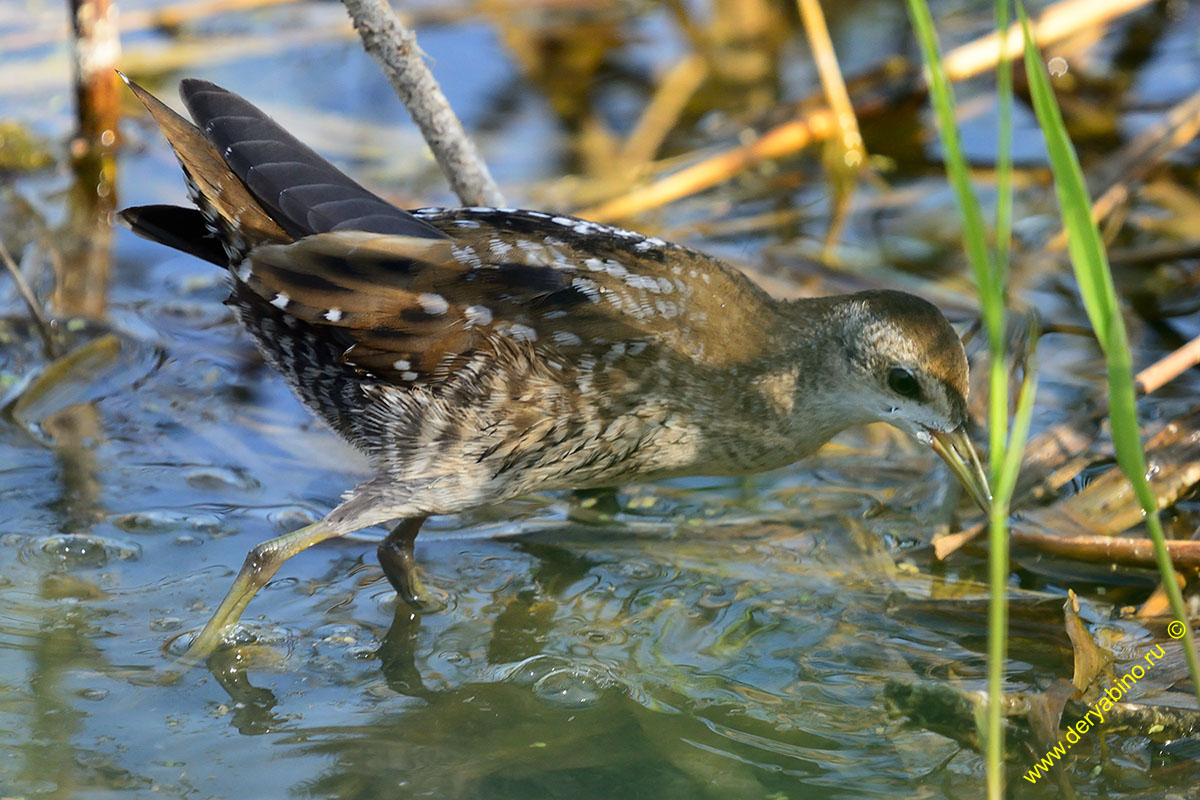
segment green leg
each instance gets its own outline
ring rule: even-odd
[[[324,519],[291,533],[260,543],[249,552],[235,581],[218,608],[199,635],[195,638],[183,656],[184,661],[195,663],[203,662],[221,643],[223,637],[238,620],[253,597],[274,575],[283,563],[292,556],[320,542],[347,532],[332,526]]]
[[[377,553],[379,562],[387,578],[401,599],[417,610],[425,610],[431,605],[431,599],[419,580],[414,557],[414,541],[427,516],[419,516],[402,520],[379,545]]]

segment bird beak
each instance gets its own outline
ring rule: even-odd
[[[947,464],[971,497],[986,514],[990,510],[991,495],[986,474],[975,449],[963,426],[949,432],[930,430],[932,448]]]

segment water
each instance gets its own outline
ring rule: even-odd
[[[0,791],[4,797],[107,798],[781,798],[974,797],[982,793],[982,764],[967,715],[917,722],[890,700],[889,687],[927,685],[980,690],[984,667],[983,567],[976,553],[936,565],[923,543],[947,524],[948,477],[934,456],[887,429],[850,432],[816,457],[784,470],[744,479],[693,479],[622,488],[616,518],[604,519],[566,495],[530,498],[430,523],[416,547],[427,587],[446,608],[420,617],[396,601],[373,558],[378,530],[324,544],[293,559],[250,605],[237,645],[170,681],[176,655],[212,612],[250,546],[319,518],[367,471],[362,459],[311,419],[257,355],[226,309],[215,269],[118,232],[107,319],[71,332],[71,345],[116,337],[85,364],[0,424]],[[564,191],[554,178],[594,157],[576,130],[630,131],[657,75],[686,50],[686,39],[666,8],[611,5],[559,15],[553,25],[466,12],[420,31],[423,48],[515,204],[536,206]],[[180,76],[198,74],[246,94],[359,177],[415,206],[450,198],[389,88],[353,39],[331,35],[299,48],[285,38],[341,19],[336,5],[303,4],[209,19],[187,29],[214,53],[152,85],[164,95]],[[959,280],[952,206],[924,152],[865,127],[868,147],[899,157],[894,196],[869,187],[849,223],[842,255],[854,270],[816,286],[832,291],[861,279],[926,292],[967,320],[971,303]],[[759,267],[785,292],[823,277],[797,254],[819,251],[829,194],[815,157],[778,165],[810,179],[796,183],[767,168],[647,219],[651,232],[688,237],[691,224],[784,208],[809,210],[789,223],[687,242]],[[1071,669],[1060,609],[1067,584],[1084,594],[1086,621],[1101,634],[1115,609],[1152,585],[1145,574],[1065,576],[1018,560],[1008,678],[1013,692],[1037,691]],[[1121,797],[1194,792],[1196,768],[1141,730],[1092,734],[1067,772],[1080,794]],[[124,121],[118,192],[122,205],[183,200],[182,182],[164,145],[140,117]],[[1091,342],[1061,334],[1044,339],[1038,429],[1062,419],[1096,387],[1099,365]],[[68,84],[43,71],[18,85],[12,60],[0,74],[0,114],[29,122],[59,156],[70,124]],[[868,70],[907,27],[893,5],[863,2],[828,11],[847,74]],[[1188,26],[1178,24],[1131,74],[1139,102],[1175,103],[1194,88],[1197,54]],[[47,365],[17,298],[1,280],[0,387],[6,400],[20,395]],[[736,132],[762,114],[745,93],[723,92],[685,115],[666,151],[736,141]],[[1,202],[6,240],[26,242],[30,215],[61,220],[67,173],[51,170],[14,176]],[[766,85],[781,105],[805,96],[815,82],[799,37],[791,28]],[[1053,278],[1026,278],[1026,298],[1054,320],[1079,324],[1082,311]],[[1038,745],[1012,742],[1009,775],[1014,796],[1052,796],[1052,779],[1031,788],[1020,779]],[[1197,327],[1194,313],[1171,330],[1138,330],[1138,364],[1168,349],[1175,333]],[[169,53],[178,43],[153,30],[127,37],[127,51]],[[1021,198],[1024,225],[1045,228],[1050,200],[1038,194]],[[967,120],[968,147],[989,153],[991,112]],[[579,61],[553,61],[541,72],[523,57],[575,46]],[[1197,388],[1191,378],[1151,412],[1168,415]],[[948,36],[980,20],[946,8]],[[4,32],[40,26],[48,10],[38,6]],[[62,66],[52,44],[18,54]],[[1101,734],[1108,739],[1110,766],[1099,774]],[[217,46],[249,35],[260,49]],[[879,267],[907,253],[908,272]],[[554,78],[574,69],[582,83],[561,86]],[[1158,641],[1136,624],[1125,635]]]

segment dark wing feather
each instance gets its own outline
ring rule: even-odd
[[[239,252],[252,245],[264,242],[290,241],[290,237],[271,217],[231,171],[213,145],[197,127],[168,107],[140,86],[120,75],[153,117],[175,153],[188,180],[190,194],[203,216],[209,230],[218,234],[229,252]],[[154,239],[154,225],[139,227],[134,219],[124,218],[134,231]],[[159,240],[173,248],[179,245],[171,240],[178,231],[168,224],[168,238]]]
[[[444,238],[441,232],[365,189],[282,128],[266,114],[240,96],[204,80],[187,79],[181,82],[180,93],[194,120],[231,169],[276,221],[295,238],[317,233],[351,230],[425,238]]]

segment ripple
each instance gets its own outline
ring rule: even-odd
[[[313,651],[317,656],[350,660],[366,660],[374,658],[380,644],[379,639],[368,631],[351,625],[339,624],[333,624],[319,627],[314,633]]]
[[[621,645],[628,641],[628,632],[622,628],[588,628],[580,631],[576,634],[590,645]]]
[[[276,651],[282,656],[290,655],[296,642],[296,636],[288,629],[278,626],[248,622],[239,622],[223,636],[219,650],[238,650],[242,648],[250,648]],[[164,645],[165,652],[169,655],[182,657],[202,629],[196,628],[181,632],[170,638]]]
[[[621,562],[615,570],[617,574],[623,577],[639,581],[655,581],[670,578],[672,574],[671,567],[661,562],[648,559],[635,557]]]
[[[604,691],[619,683],[602,671],[591,666],[578,664],[555,656],[538,655],[525,660],[504,670],[501,679],[516,685],[529,687],[537,697],[548,704],[563,708],[579,709],[593,706],[602,699]]]
[[[471,657],[469,653],[463,650],[441,650],[434,654],[431,660],[459,667],[465,666],[471,664]]]

